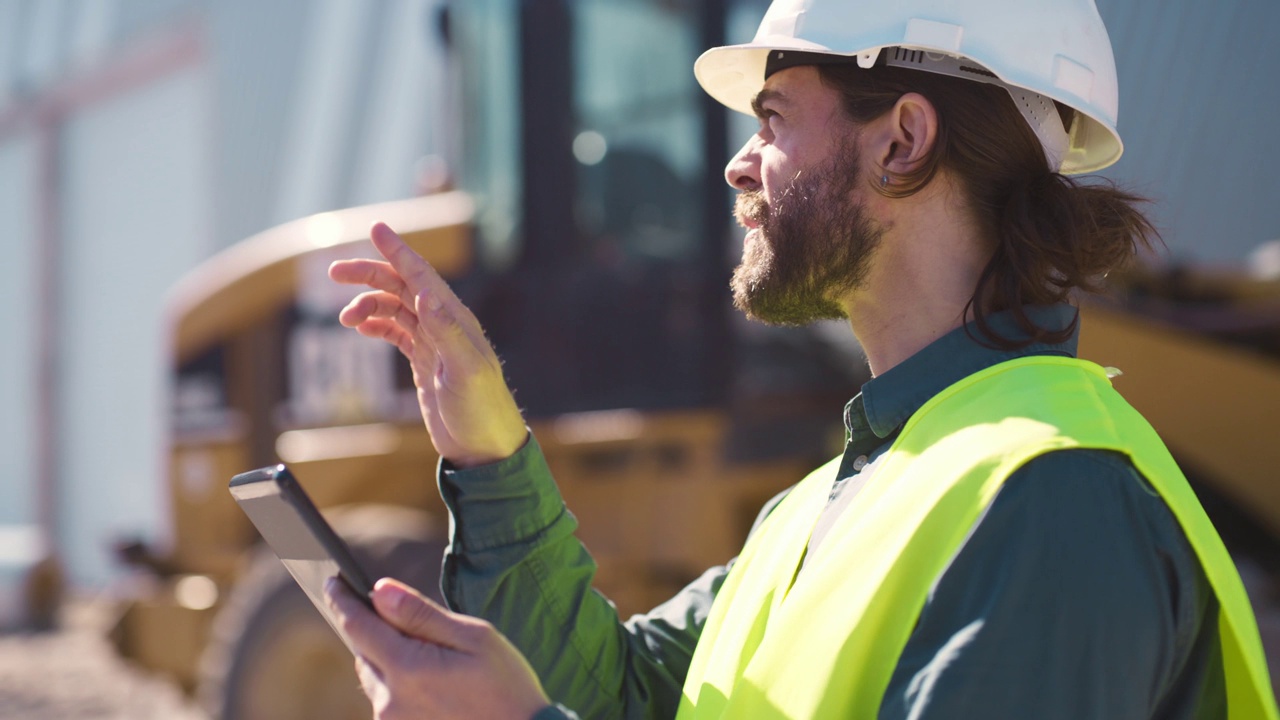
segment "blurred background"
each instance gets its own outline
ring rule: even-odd
[[[369,562],[433,588],[444,525],[433,485],[434,455],[418,422],[407,370],[392,351],[337,327],[335,315],[350,294],[323,279],[329,260],[370,252],[360,241],[373,219],[387,219],[444,272],[485,324],[601,567],[598,584],[626,613],[651,607],[708,565],[730,557],[762,501],[840,447],[839,410],[866,378],[865,364],[843,324],[784,331],[745,324],[728,305],[727,279],[741,247],[721,169],[756,123],[723,111],[697,88],[690,67],[703,48],[750,39],[768,2],[755,0],[0,0],[0,302],[10,322],[0,350],[0,620],[0,664],[56,637],[31,631],[70,627],[83,657],[99,637],[104,663],[120,657],[198,698],[203,710],[221,717],[344,717],[364,714],[345,679],[332,694],[317,691],[350,664],[224,492],[231,474],[286,460]],[[1087,309],[1083,355],[1126,372],[1116,386],[1153,420],[1189,473],[1240,563],[1273,644],[1280,523],[1280,243],[1280,137],[1271,126],[1280,111],[1278,5],[1270,0],[1098,0],[1119,65],[1124,158],[1102,174],[1147,197],[1167,245]],[[39,717],[41,702],[0,686],[0,716]]]

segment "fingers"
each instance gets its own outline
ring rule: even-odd
[[[551,703],[533,670],[517,649],[485,622],[446,610],[399,582],[387,579],[379,580],[372,595],[377,616],[362,605],[335,579],[325,586],[326,597],[357,651],[356,672],[377,718],[418,718],[531,717]],[[384,633],[377,633],[369,625],[380,626]]]
[[[418,326],[418,319],[415,313],[405,306],[398,295],[383,291],[364,292],[352,300],[339,314],[339,320],[345,327],[357,327],[370,317],[389,318],[394,319],[401,327],[410,332]]]
[[[371,228],[370,237],[375,247],[389,262],[390,268],[398,277],[411,296],[421,297],[425,295],[441,305],[459,324],[478,346],[487,344],[478,321],[454,293],[445,281],[428,262],[415,252],[392,230],[384,223],[378,222]],[[401,296],[407,307],[413,307],[414,303],[406,298],[404,292],[392,291]]]
[[[407,641],[392,627],[386,623],[354,596],[344,583],[336,578],[330,578],[325,585],[326,602],[337,616],[340,626],[359,654],[365,657],[376,666],[382,667],[390,664],[405,652],[401,645]]]
[[[414,294],[427,290],[437,293],[442,291],[452,295],[444,281],[424,259],[416,253],[385,223],[379,222],[373,225],[370,231],[370,237],[375,247],[382,256],[388,260],[391,266]]]
[[[383,291],[376,291],[361,294],[343,309],[339,315],[339,320],[344,326],[355,329],[364,336],[383,340],[396,346],[405,357],[412,361],[415,342],[415,334],[419,325],[417,316],[402,304],[397,296]]]
[[[342,284],[365,285],[396,295],[407,304],[411,304],[413,293],[409,291],[404,281],[390,264],[384,261],[364,259],[338,260],[330,265],[329,274],[331,279]]]
[[[354,327],[362,336],[383,340],[395,346],[412,364],[419,359],[414,356],[415,343],[414,336],[409,332],[405,330],[394,321],[381,318],[371,318]]]
[[[405,308],[414,309],[418,298],[427,298],[441,318],[450,320],[453,325],[436,323],[437,327],[459,327],[474,351],[484,355],[493,353],[477,319],[456,296],[434,269],[410,248],[385,223],[377,223],[371,230],[371,238],[379,252],[391,262],[362,259],[344,260],[333,263],[329,269],[330,278],[339,283],[366,285],[397,297]]]
[[[340,283],[363,284],[374,289],[355,298],[339,315],[340,322],[364,335],[393,343],[410,361],[422,416],[440,455],[464,466],[484,464],[509,456],[523,445],[528,435],[523,421],[503,377],[502,366],[474,314],[457,298],[436,271],[384,224],[378,223],[370,231],[372,242],[387,261],[359,259],[335,262],[330,268],[330,277]]]
[[[376,585],[371,597],[378,612],[389,624],[407,635],[438,645],[466,652],[473,650],[477,633],[485,624],[475,619],[451,612],[400,582],[389,578],[382,578]]]

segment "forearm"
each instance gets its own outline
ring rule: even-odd
[[[591,589],[596,565],[574,534],[577,524],[562,502],[535,440],[510,459],[487,467],[460,471],[444,468],[440,474],[441,490],[453,518],[452,544],[445,560],[444,595],[453,608],[489,620],[526,655],[552,699],[574,709],[584,717],[671,717],[677,704],[685,670],[704,611],[669,602],[650,616],[622,623],[611,603]],[[705,588],[689,596],[708,605],[718,580],[707,579]]]

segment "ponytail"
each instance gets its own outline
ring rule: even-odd
[[[1109,180],[1095,179],[1087,184],[1070,177],[1038,169],[1027,181],[1008,183],[1002,194],[994,191],[988,221],[996,245],[965,310],[973,315],[975,328],[998,347],[1015,347],[1036,342],[1061,343],[1076,331],[1077,321],[1062,329],[1038,328],[1026,315],[1025,306],[1067,302],[1075,290],[1098,293],[1107,274],[1128,264],[1140,248],[1148,249],[1158,237],[1156,229],[1136,207],[1146,200],[1119,188]],[[1026,339],[1017,342],[997,335],[985,321],[989,313],[1008,310]]]

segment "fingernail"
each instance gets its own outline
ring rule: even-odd
[[[394,612],[399,612],[404,604],[407,595],[400,589],[393,586],[390,588],[388,600],[391,608]]]
[[[329,577],[324,584],[324,593],[326,597],[326,602],[331,606],[333,606],[335,602],[336,586],[336,579],[333,577]]]
[[[429,293],[427,296],[427,305],[428,309],[434,312],[439,310],[442,305],[440,299],[433,293]]]
[[[406,593],[400,588],[393,584],[381,581],[375,585],[374,593],[381,597],[382,602],[391,612],[398,612],[404,603]]]

